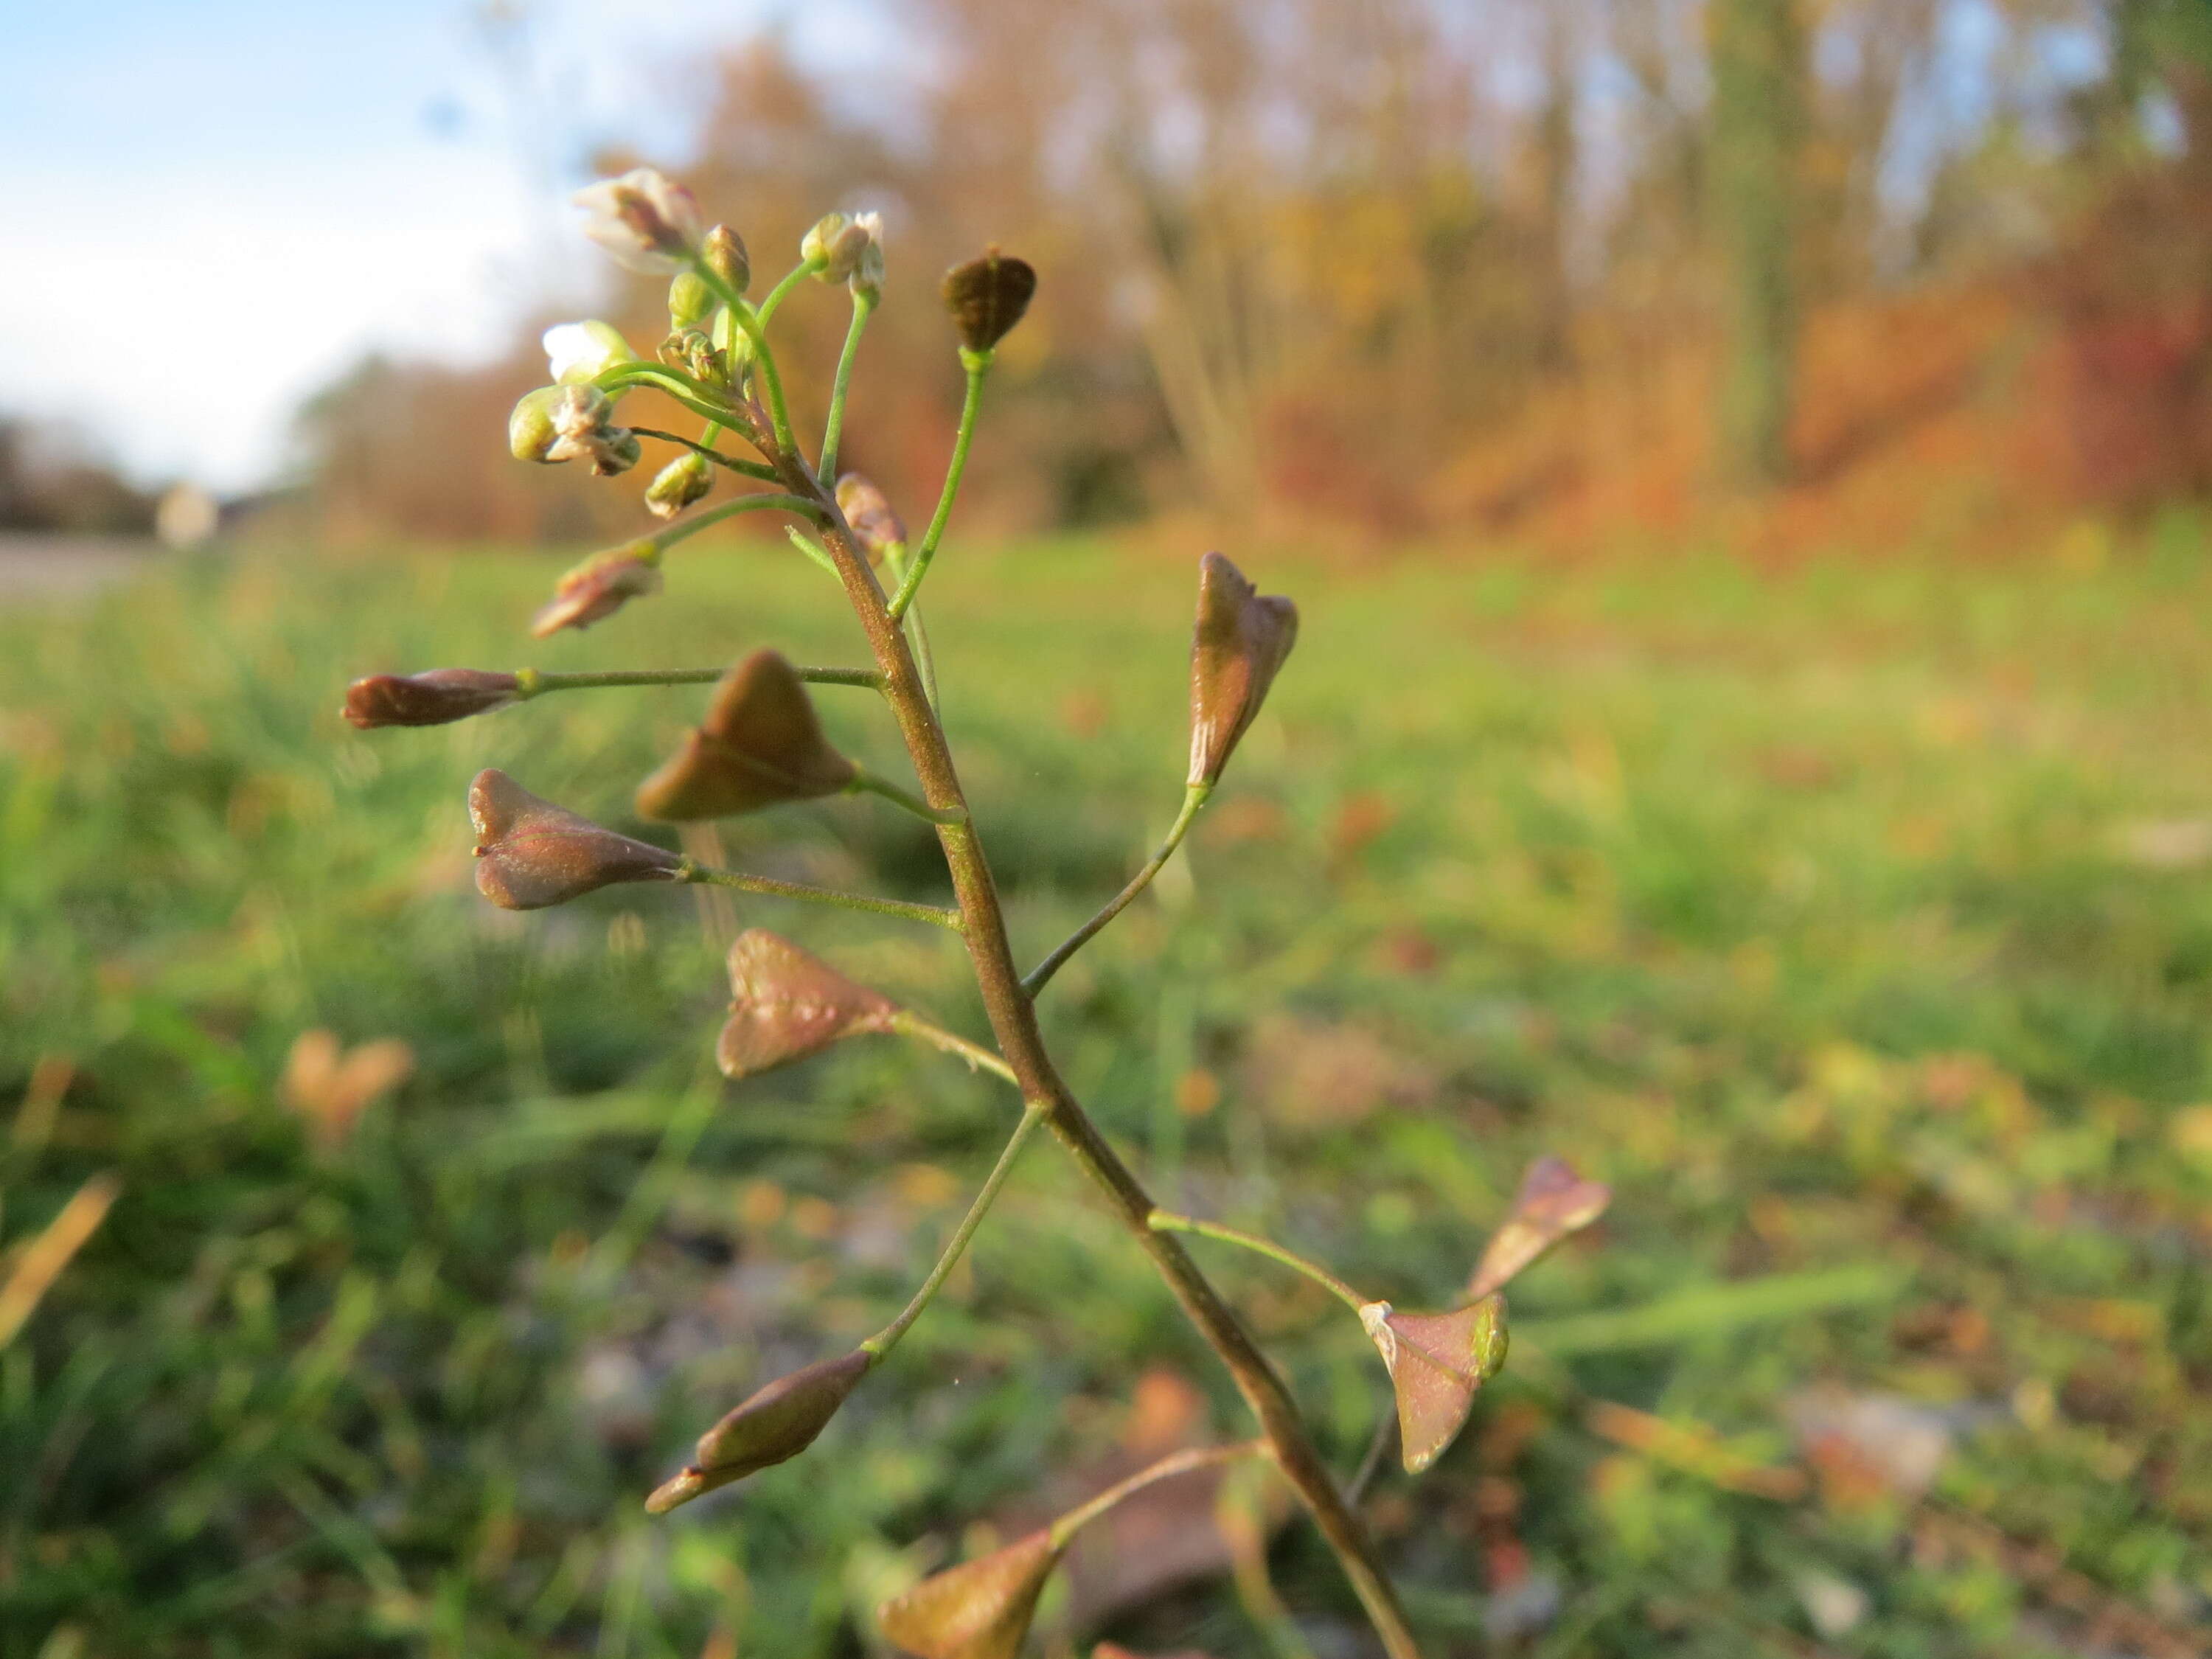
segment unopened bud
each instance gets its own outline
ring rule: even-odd
[[[769,1383],[726,1415],[698,1441],[692,1463],[648,1497],[645,1506],[649,1513],[663,1514],[699,1496],[797,1455],[812,1443],[872,1366],[875,1357],[863,1350],[818,1362]]]
[[[1510,1212],[1489,1239],[1469,1284],[1468,1296],[1478,1299],[1498,1290],[1568,1236],[1597,1220],[1610,1202],[1610,1187],[1583,1178],[1565,1161],[1551,1156],[1538,1158],[1526,1172]]]
[[[635,465],[642,451],[633,432],[611,423],[614,402],[605,392],[589,384],[573,384],[554,389],[556,394],[547,408],[554,438],[535,459],[552,465],[574,459],[586,459],[599,476],[614,476]]]
[[[531,793],[501,771],[489,769],[477,776],[469,793],[469,811],[477,833],[477,884],[484,896],[505,908],[530,909],[556,905],[610,884],[676,880],[684,861],[674,853],[618,834]]]
[[[555,382],[564,385],[588,382],[616,365],[638,361],[618,329],[603,321],[592,319],[560,325],[547,330],[541,339]]]
[[[733,941],[726,962],[732,991],[732,1012],[717,1043],[717,1064],[726,1076],[735,1079],[807,1058],[851,1036],[889,1031],[898,1007],[877,992],[856,983],[795,944],[767,930],[751,928]]]
[[[845,243],[857,233],[863,237],[851,258],[851,267],[846,276],[851,292],[872,303],[879,299],[885,268],[881,215],[872,212],[856,216],[853,224],[840,238],[838,248],[833,250],[832,269],[839,263]]]
[[[640,168],[579,191],[573,200],[590,213],[585,233],[628,268],[646,272],[672,273],[685,266],[704,233],[701,214],[690,191],[652,168]]]
[[[1456,1436],[1470,1413],[1475,1392],[1503,1366],[1508,1344],[1504,1299],[1493,1294],[1449,1314],[1399,1314],[1386,1302],[1370,1303],[1360,1310],[1362,1322],[1382,1356],[1393,1383],[1400,1423],[1403,1462],[1408,1472],[1419,1474],[1431,1465]]]
[[[342,714],[352,725],[362,729],[396,726],[424,726],[454,721],[512,703],[518,695],[520,683],[515,674],[470,669],[441,669],[409,676],[377,675],[357,679],[349,687]]]
[[[1035,293],[1037,280],[1034,269],[1023,259],[1000,254],[994,247],[978,258],[950,269],[941,283],[941,294],[964,348],[975,353],[988,353],[1021,320]]]
[[[829,269],[838,241],[850,228],[851,222],[845,213],[834,211],[822,216],[803,236],[800,251],[803,260],[815,267],[814,274],[824,282],[842,280],[842,276],[830,276]]]
[[[676,332],[703,324],[720,301],[712,286],[694,270],[687,270],[678,272],[671,282],[667,300],[671,331]]]
[[[565,389],[556,386],[540,388],[526,394],[514,407],[510,416],[509,434],[511,452],[516,459],[541,463],[548,460],[548,452],[559,437],[552,415],[565,396]]]
[[[785,658],[771,649],[761,649],[732,668],[720,683],[704,721],[690,733],[683,748],[640,786],[635,802],[639,815],[667,822],[714,818],[841,793],[854,781],[856,769],[824,737],[805,687]]]
[[[708,232],[702,250],[702,257],[709,268],[734,291],[742,295],[749,286],[750,272],[749,255],[742,239],[726,224],[717,224]]]
[[[556,582],[555,597],[533,619],[532,633],[541,639],[567,628],[584,628],[614,613],[631,599],[657,592],[664,584],[657,565],[659,549],[647,539],[596,555],[564,574]]]
[[[1295,643],[1298,619],[1294,604],[1281,596],[1260,596],[1232,563],[1217,551],[1203,557],[1191,664],[1192,738],[1188,782],[1193,786],[1214,784],[1237,743],[1257,714],[1275,676]]]
[[[905,547],[907,531],[882,490],[869,479],[855,472],[845,474],[836,482],[836,500],[848,525],[866,551],[872,562],[880,562],[887,551]]]
[[[673,332],[665,338],[657,351],[660,361],[716,390],[728,390],[732,382],[723,356],[715,348],[707,330],[696,326]]]
[[[1000,1549],[927,1578],[879,1608],[878,1623],[884,1636],[901,1649],[926,1659],[1014,1659],[1033,1620],[1037,1600],[1062,1553],[1048,1530],[1040,1530]]]
[[[649,483],[643,498],[649,511],[659,518],[672,518],[710,492],[713,487],[712,465],[696,452],[688,452],[667,463]]]

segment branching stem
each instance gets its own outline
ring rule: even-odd
[[[934,824],[963,823],[967,817],[965,807],[937,809],[906,790],[863,769],[855,768],[855,775],[847,790],[854,793],[872,793],[891,801],[914,815]]]
[[[901,1009],[890,1020],[891,1030],[929,1044],[965,1060],[972,1069],[984,1069],[1018,1086],[1018,1081],[1012,1069],[1001,1056],[951,1031],[944,1030],[908,1010]]]
[[[634,425],[629,429],[639,436],[666,441],[685,448],[716,465],[756,479],[772,481],[778,476],[766,463],[749,461],[726,455],[712,447],[711,439],[695,441],[665,430]],[[720,429],[720,422],[710,422],[710,432]]]
[[[1032,998],[1066,962],[1143,891],[1172,857],[1212,790],[1211,783],[1189,784],[1180,812],[1152,857],[1117,895],[1038,963],[1022,981],[1023,990]]]

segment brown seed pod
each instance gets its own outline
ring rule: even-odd
[[[1024,260],[1001,254],[994,247],[980,258],[951,268],[941,282],[941,294],[964,347],[976,353],[989,352],[1021,320],[1036,291],[1037,279],[1034,269]]]
[[[1508,1345],[1504,1299],[1493,1295],[1448,1314],[1403,1314],[1380,1302],[1366,1304],[1360,1315],[1390,1374],[1396,1400],[1404,1467],[1416,1474],[1428,1468],[1452,1442],[1469,1415],[1476,1391],[1503,1364]]]
[[[649,1513],[663,1514],[705,1493],[797,1455],[811,1443],[875,1362],[872,1354],[858,1350],[837,1358],[816,1363],[769,1383],[726,1415],[698,1441],[692,1462],[648,1496],[645,1507]]]
[[[1297,641],[1297,613],[1292,601],[1279,596],[1260,596],[1233,563],[1217,551],[1202,557],[1191,668],[1192,741],[1188,784],[1209,786],[1218,780],[1234,748],[1257,714],[1275,676]]]
[[[1548,1156],[1538,1158],[1527,1170],[1512,1208],[1488,1241],[1468,1285],[1468,1296],[1478,1299],[1495,1292],[1571,1234],[1595,1222],[1608,1206],[1612,1194],[1607,1185],[1580,1177],[1565,1161]]]
[[[529,793],[502,771],[489,769],[477,775],[469,791],[469,810],[477,834],[477,884],[485,897],[505,908],[531,909],[558,904],[609,884],[674,880],[684,861],[675,854],[617,833]]]
[[[922,1659],[1015,1659],[1031,1621],[1039,1595],[1061,1553],[1048,1530],[1033,1533],[997,1551],[933,1576],[883,1606],[878,1615],[883,1633],[894,1644]]]
[[[519,690],[519,678],[512,673],[464,669],[440,669],[409,676],[376,675],[356,680],[349,688],[341,713],[350,723],[362,730],[395,726],[423,726],[452,722],[514,702]]]
[[[596,555],[562,575],[556,583],[554,599],[537,613],[531,629],[535,637],[544,638],[568,627],[584,628],[614,613],[631,599],[657,593],[664,583],[656,564],[651,561],[651,544],[641,543]]]
[[[828,964],[781,936],[763,929],[750,929],[739,935],[731,946],[727,963],[733,996],[731,1015],[717,1042],[717,1063],[726,1076],[738,1079],[810,1056],[850,1036],[888,1030],[898,1006],[878,993],[848,980]]]
[[[906,544],[907,530],[880,488],[857,472],[848,472],[837,481],[836,495],[839,508],[866,551],[872,563],[879,562],[889,548]]]
[[[804,683],[781,653],[763,648],[732,668],[719,684],[706,718],[681,750],[641,785],[635,800],[639,815],[666,822],[719,817],[842,792],[857,775],[853,764],[830,745],[823,732]]]

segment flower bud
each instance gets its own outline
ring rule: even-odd
[[[590,213],[585,232],[628,269],[651,273],[672,273],[684,267],[702,238],[703,227],[697,204],[690,191],[652,168],[640,168],[579,191],[573,200]]]
[[[638,360],[622,334],[610,324],[594,319],[556,325],[544,332],[542,340],[554,380],[562,386],[589,382],[611,367]]]
[[[749,255],[742,239],[726,224],[717,224],[708,232],[701,253],[706,264],[736,293],[743,294],[749,286],[750,272]]]
[[[657,354],[662,362],[716,391],[727,391],[733,385],[725,356],[715,346],[708,330],[695,326],[670,333],[660,343]],[[720,315],[713,320],[718,325],[722,319]]]
[[[712,465],[696,452],[687,452],[665,464],[647,487],[643,499],[650,513],[665,519],[672,518],[711,492],[713,485]]]
[[[842,280],[842,275],[833,276],[829,272],[840,239],[851,228],[851,222],[843,212],[833,211],[823,216],[803,235],[800,252],[802,259],[817,267],[814,274],[820,279],[828,282]]]
[[[671,331],[677,332],[704,324],[720,302],[713,287],[694,270],[678,271],[671,283],[667,300]]]
[[[908,538],[905,527],[881,489],[869,479],[854,471],[840,477],[836,488],[836,501],[850,528],[866,550],[872,562],[880,562],[889,550],[904,548]]]
[[[661,1515],[704,1493],[795,1456],[812,1443],[874,1363],[874,1357],[863,1350],[815,1364],[767,1384],[725,1416],[698,1441],[692,1462],[647,1498],[647,1512]]]
[[[1047,1530],[1033,1533],[999,1550],[931,1577],[881,1607],[878,1617],[883,1634],[897,1646],[925,1659],[1015,1659],[1030,1625],[1040,1594],[1062,1553]]]
[[[1203,557],[1191,666],[1192,736],[1188,784],[1209,786],[1217,781],[1234,748],[1259,711],[1273,680],[1295,642],[1298,621],[1294,604],[1280,596],[1259,596],[1237,568],[1218,551]]]
[[[514,702],[520,684],[515,674],[470,669],[441,669],[410,676],[376,675],[358,679],[349,687],[342,713],[351,724],[362,729],[395,726],[423,726],[453,722]]]
[[[852,254],[846,281],[854,295],[873,301],[879,299],[885,270],[881,215],[872,212],[857,216],[850,228],[840,236],[836,248],[833,249],[832,269],[843,259],[846,246],[858,234],[860,239]]]
[[[554,424],[553,411],[565,398],[564,389],[557,386],[539,388],[526,394],[515,404],[510,416],[509,434],[511,452],[516,459],[542,463],[547,461],[549,451],[560,436]]]
[[[614,613],[631,599],[657,592],[664,584],[657,565],[659,551],[647,539],[593,556],[559,578],[553,599],[538,612],[531,628],[534,637],[544,638],[568,627],[584,628]]]
[[[1468,1285],[1468,1296],[1477,1299],[1495,1292],[1571,1233],[1594,1223],[1607,1206],[1612,1194],[1609,1186],[1579,1177],[1571,1165],[1555,1157],[1538,1158],[1528,1170],[1510,1212],[1489,1239]]]
[[[768,930],[751,929],[738,936],[731,947],[727,964],[733,995],[729,1018],[717,1042],[717,1061],[726,1076],[738,1079],[811,1056],[848,1036],[889,1030],[897,1006],[881,994],[847,979],[824,962]]]
[[[1431,1465],[1456,1436],[1469,1414],[1476,1391],[1502,1366],[1508,1346],[1504,1298],[1492,1295],[1448,1314],[1398,1314],[1385,1301],[1368,1304],[1359,1310],[1362,1322],[1382,1356],[1392,1380],[1399,1416],[1403,1465],[1410,1473],[1421,1473]]]
[[[558,904],[610,884],[674,880],[683,861],[673,853],[618,834],[532,794],[497,769],[479,773],[469,792],[469,811],[477,833],[477,884],[485,897],[505,908],[531,909]]]
[[[975,353],[989,352],[1021,320],[1036,291],[1036,277],[1034,269],[1023,259],[1002,255],[992,247],[981,257],[951,269],[941,282],[941,294],[964,348]]]
[[[733,667],[719,684],[706,718],[678,752],[640,786],[635,803],[641,816],[666,821],[720,817],[786,802],[837,794],[857,775],[852,763],[832,747],[823,734],[805,685],[780,653],[763,648]]]
[[[595,386],[572,384],[550,389],[552,395],[541,407],[552,434],[551,441],[532,450],[538,434],[536,393],[519,404],[510,421],[510,446],[520,458],[555,464],[581,459],[589,460],[595,474],[611,477],[635,465],[641,449],[634,434],[611,423],[614,401]],[[526,417],[526,405],[532,411]]]

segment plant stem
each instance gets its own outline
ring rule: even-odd
[[[798,453],[779,371],[765,335],[764,320],[734,288],[695,252],[690,258],[693,268],[721,298],[737,325],[749,335],[754,346],[753,365],[767,392],[776,448],[785,454],[796,456]],[[780,299],[784,286],[781,284],[770,299]]]
[[[1122,890],[1039,963],[1022,981],[1024,992],[1032,997],[1082,945],[1107,925],[1148,885],[1175,853],[1212,790],[1211,782],[1188,784],[1182,809],[1152,859],[1135,874]]]
[[[802,261],[777,283],[758,309],[758,321],[764,330],[786,297],[802,280],[823,268],[821,261],[811,259]]]
[[[860,338],[878,300],[872,292],[855,289],[852,295],[852,317],[836,374],[817,470],[818,476],[834,487],[844,414],[850,380]]]
[[[640,361],[623,364],[592,382],[605,391],[615,392],[636,385],[650,385],[704,420],[725,424],[731,417],[731,410],[717,407],[709,396],[711,389],[672,369]]]
[[[818,507],[811,498],[798,495],[757,493],[697,512],[645,539],[663,550],[732,516],[749,511],[778,509],[811,518],[818,514]]]
[[[712,447],[710,441],[695,441],[665,430],[634,425],[629,429],[638,436],[666,441],[688,449],[714,464],[753,478],[772,482],[777,476],[774,469],[764,463],[749,461],[725,455]],[[712,423],[714,429],[720,429],[720,422]]]
[[[1250,1457],[1269,1455],[1270,1443],[1262,1438],[1218,1447],[1188,1449],[1169,1455],[1103,1491],[1075,1509],[1064,1513],[1051,1524],[1050,1532],[1054,1547],[1064,1547],[1074,1533],[1140,1490],[1163,1480]]]
[[[902,1009],[890,1018],[890,1030],[926,1042],[965,1060],[972,1067],[989,1071],[1018,1087],[1018,1081],[1012,1068],[1001,1056],[951,1032],[933,1024],[911,1011]]]
[[[912,793],[866,769],[856,767],[854,781],[846,787],[852,793],[872,793],[893,802],[915,816],[933,823],[941,824],[962,823],[966,819],[965,808],[936,809]]]
[[[611,687],[710,684],[720,680],[727,672],[726,668],[570,672],[557,672],[526,668],[514,671],[519,683],[515,696],[518,702],[555,690]],[[880,689],[881,677],[872,669],[802,667],[792,671],[805,683]]]
[[[860,1350],[878,1357],[889,1352],[927,1306],[947,1278],[985,1218],[1024,1146],[1047,1115],[1043,1108],[1033,1105],[1027,1107],[998,1160],[931,1272],[902,1312],[883,1330],[860,1345]]]
[[[889,614],[894,622],[901,618],[910,605],[934,556],[945,530],[964,472],[980,408],[984,382],[994,358],[992,352],[973,352],[963,349],[961,355],[966,374],[966,388],[954,447],[936,509],[896,596],[889,603]]]
[[[1042,1105],[1053,1132],[1099,1189],[1127,1232],[1145,1250],[1185,1313],[1223,1362],[1261,1427],[1272,1455],[1335,1554],[1390,1659],[1419,1659],[1419,1650],[1364,1519],[1346,1503],[1282,1378],[1176,1237],[1148,1225],[1155,1204],[1060,1079],[1047,1049],[1013,959],[993,872],[971,823],[939,826],[975,975],[995,1037],[1026,1102]],[[775,458],[788,489],[814,494],[824,516],[823,542],[884,678],[884,691],[929,805],[942,809],[966,807],[951,755],[906,638],[849,525],[799,455],[787,452]]]
[[[1328,1290],[1358,1313],[1372,1301],[1321,1266],[1260,1235],[1157,1208],[1148,1218],[1148,1226],[1158,1231],[1185,1232],[1240,1246],[1294,1269]]]
[[[679,882],[729,888],[752,893],[810,900],[846,908],[929,922],[955,932],[964,931],[964,921],[958,910],[878,897],[744,873],[709,868],[687,860],[672,878]]]

